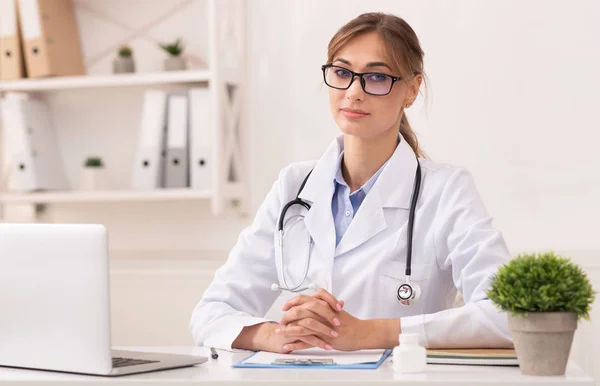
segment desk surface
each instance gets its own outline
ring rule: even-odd
[[[238,385],[250,386],[254,385],[294,383],[296,385],[345,385],[351,383],[357,385],[402,384],[437,385],[465,385],[498,386],[534,384],[541,385],[595,385],[595,381],[584,373],[577,365],[570,363],[565,376],[555,377],[522,376],[517,367],[460,366],[454,365],[428,365],[426,373],[416,374],[394,374],[391,362],[387,360],[378,370],[347,370],[303,369],[299,370],[281,369],[232,369],[231,365],[249,354],[242,353],[219,352],[220,356],[217,360],[210,359],[209,350],[202,347],[115,347],[119,349],[142,351],[152,351],[207,356],[210,361],[194,367],[112,378],[69,374],[42,371],[0,368],[0,385],[66,385],[71,386],[93,384],[130,385],[156,385],[175,384],[179,386],[192,385],[217,385],[221,386]]]

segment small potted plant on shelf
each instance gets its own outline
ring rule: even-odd
[[[568,258],[556,255],[552,252],[532,254],[521,254],[501,267],[493,277],[488,292],[489,299],[501,310],[507,312],[508,326],[512,335],[521,373],[529,375],[564,375],[575,331],[579,320],[584,319],[589,320],[589,313],[596,294],[582,269]]]
[[[101,190],[106,188],[106,172],[103,161],[100,157],[89,157],[85,160],[82,174],[81,179],[80,190]]]
[[[186,64],[185,60],[181,55],[183,51],[183,47],[181,43],[181,39],[179,37],[174,43],[168,44],[158,44],[168,55],[169,58],[165,59],[164,66],[166,71],[171,71],[186,70]]]
[[[119,50],[117,56],[113,62],[113,71],[115,74],[120,73],[131,73],[135,72],[135,62],[133,58],[133,53],[131,48],[126,45],[122,45]]]

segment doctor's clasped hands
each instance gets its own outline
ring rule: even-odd
[[[285,313],[281,320],[280,325],[273,330],[276,335],[288,338],[286,343],[278,350],[285,352],[313,347],[317,347],[328,350],[333,349],[347,351],[379,347],[386,342],[388,336],[396,336],[399,332],[399,324],[397,319],[394,324],[384,320],[362,320],[355,317],[343,310],[344,302],[337,299],[324,289],[320,289],[311,295],[299,295],[287,301],[282,308]],[[290,342],[291,338],[296,340]],[[393,324],[397,325],[395,329]]]

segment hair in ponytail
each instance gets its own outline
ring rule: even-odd
[[[417,157],[427,157],[423,151],[419,146],[418,139],[415,133],[412,129],[409,122],[405,112],[403,112],[400,124],[399,131],[403,137],[413,150]]]

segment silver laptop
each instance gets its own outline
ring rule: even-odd
[[[207,357],[111,350],[109,283],[109,266],[106,228],[102,225],[84,224],[0,224],[0,366],[59,371],[107,376],[115,376],[191,366],[206,362]]]

